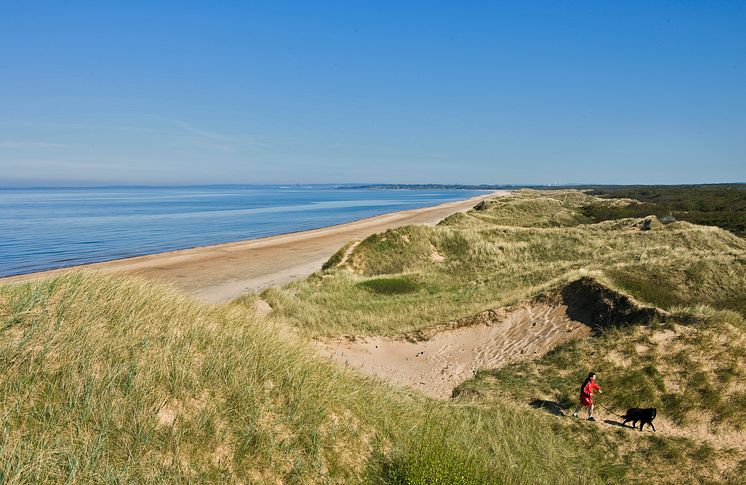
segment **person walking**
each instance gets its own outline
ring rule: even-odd
[[[596,382],[596,375],[594,372],[590,372],[580,388],[580,398],[579,403],[572,415],[574,417],[578,417],[578,413],[583,406],[589,407],[589,414],[588,421],[595,421],[593,414],[594,409],[593,398],[593,394],[596,389],[599,393],[603,393],[600,387]]]

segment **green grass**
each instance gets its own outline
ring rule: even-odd
[[[540,359],[493,370],[484,370],[455,389],[456,401],[489,406],[508,401],[515,401],[538,406],[554,402],[569,415],[577,403],[579,385],[590,368],[597,374],[604,393],[593,400],[620,414],[630,407],[658,407],[657,433],[651,434],[603,425],[586,426],[582,421],[558,418],[557,432],[569,436],[588,449],[604,449],[605,461],[620,464],[625,471],[625,479],[635,483],[679,483],[686,482],[739,483],[744,460],[744,451],[726,446],[716,448],[693,432],[690,438],[671,436],[664,418],[685,431],[690,426],[712,428],[717,433],[730,433],[746,428],[744,393],[738,384],[746,377],[746,370],[735,363],[746,351],[743,318],[732,312],[716,312],[698,313],[701,309],[681,310],[681,314],[696,312],[698,323],[691,325],[671,324],[621,328],[608,331],[599,337],[569,342],[556,348]],[[602,420],[622,421],[597,405],[596,417]],[[673,339],[655,340],[663,331],[675,334]]]
[[[350,252],[344,264],[329,265],[325,272],[286,287],[267,290],[262,296],[272,305],[278,318],[288,321],[308,335],[373,334],[382,335],[416,331],[489,309],[518,303],[548,288],[588,274],[644,302],[666,309],[694,303],[746,313],[746,241],[718,228],[699,226],[681,222],[657,226],[652,230],[640,230],[641,219],[622,219],[587,225],[579,213],[586,204],[629,204],[625,201],[606,202],[577,191],[520,191],[514,195],[485,202],[482,209],[446,219],[436,227],[410,226],[388,231],[366,239]],[[389,280],[407,279],[419,285],[420,291],[392,292],[383,299],[380,293],[364,290],[383,277]],[[442,257],[434,259],[433,250]]]
[[[241,305],[206,306],[158,285],[129,278],[98,275],[70,274],[41,282],[0,287],[0,405],[0,476],[4,483],[196,482],[375,483],[550,483],[560,473],[559,483],[619,481],[624,473],[617,469],[598,476],[591,465],[599,457],[577,449],[570,438],[552,435],[550,418],[528,415],[520,408],[509,403],[488,407],[444,403],[392,388],[337,367],[321,357],[285,323],[266,321]]]
[[[746,184],[715,184],[709,185],[661,186],[594,186],[590,194],[613,198],[629,198],[640,200],[640,204],[629,205],[589,204],[582,209],[583,215],[595,221],[599,221],[629,217],[643,217],[652,213],[660,217],[671,216],[678,220],[682,220],[697,224],[717,226],[730,231],[740,236],[746,236]]]
[[[713,481],[738,480],[744,457],[693,440],[653,436],[557,418],[526,405],[538,396],[571,407],[580,381],[590,367],[598,372],[610,406],[658,405],[681,427],[704,417],[715,427],[744,427],[743,367],[746,288],[746,241],[720,229],[679,222],[642,229],[641,219],[616,219],[594,224],[582,209],[590,204],[625,207],[640,204],[627,200],[605,201],[578,191],[522,191],[445,220],[436,227],[411,226],[389,231],[341,249],[317,275],[285,287],[269,289],[262,294],[275,310],[267,318],[254,313],[254,294],[222,306],[204,305],[164,287],[132,278],[77,273],[29,284],[0,286],[0,483],[181,482],[308,483],[588,483]],[[482,372],[459,388],[457,400],[437,401],[366,378],[319,357],[307,336],[393,334],[423,329],[492,308],[517,303],[587,275],[613,289],[670,311],[679,323],[609,329],[599,337],[567,343],[537,361]],[[659,340],[660,331],[675,330],[676,340]]]
[[[474,210],[447,218],[435,227],[414,226],[395,229],[363,241],[345,258],[305,281],[266,291],[263,295],[275,309],[274,318],[289,322],[304,335],[395,334],[417,331],[489,309],[518,303],[587,275],[616,291],[630,295],[640,302],[670,311],[681,324],[670,328],[688,330],[677,337],[676,346],[654,343],[654,334],[664,329],[660,324],[607,330],[597,338],[571,342],[552,351],[540,360],[496,370],[484,370],[458,388],[458,402],[489,408],[514,400],[525,406],[539,397],[557,402],[566,408],[576,405],[577,387],[589,368],[598,372],[607,391],[604,402],[615,409],[643,406],[658,406],[666,417],[683,427],[703,422],[718,429],[741,429],[746,423],[742,410],[743,394],[738,386],[727,387],[743,379],[743,367],[735,360],[746,351],[743,337],[746,294],[746,242],[724,230],[681,222],[645,224],[642,218],[614,219],[596,223],[583,210],[590,205],[613,208],[638,207],[644,205],[632,200],[603,200],[578,191],[521,191],[510,196],[482,203]],[[693,439],[633,437],[623,430],[590,432],[587,426],[559,421],[551,426],[591,454],[602,453],[606,474],[635,481],[681,482],[694,478],[717,481],[738,475],[715,466],[737,459]],[[429,469],[428,460],[405,455],[396,457],[382,469],[393,477],[388,483],[418,483],[416,468]],[[377,281],[414,281],[420,288],[399,292],[361,291]],[[401,463],[409,463],[406,473],[398,471]]]
[[[595,371],[605,392],[598,400],[611,409],[622,410],[632,407],[658,407],[664,416],[681,425],[688,425],[694,420],[725,430],[746,429],[742,390],[735,384],[746,378],[746,370],[736,362],[746,351],[746,341],[743,330],[746,325],[740,315],[726,311],[708,311],[705,315],[694,310],[679,310],[682,315],[689,312],[699,323],[686,325],[672,323],[613,329],[596,338],[572,341],[556,348],[539,360],[494,370],[481,370],[474,379],[464,382],[455,391],[463,397],[476,396],[480,401],[505,396],[528,403],[537,398],[554,401],[568,410],[576,404],[579,384],[589,370]]]

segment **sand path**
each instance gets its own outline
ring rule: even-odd
[[[368,236],[388,229],[411,224],[435,224],[450,214],[471,209],[475,204],[484,199],[506,194],[510,191],[496,191],[491,193],[464,200],[423,208],[391,213],[325,228],[277,236],[167,252],[4,278],[0,279],[0,283],[18,282],[47,277],[67,271],[81,269],[106,272],[121,272],[140,275],[146,278],[172,285],[206,302],[217,303],[230,300],[252,291],[259,291],[268,287],[285,284],[293,280],[305,277],[320,269],[321,265],[344,244],[353,239],[362,239]]]
[[[475,317],[480,323],[439,331],[425,341],[411,341],[404,338],[380,337],[369,337],[350,339],[340,338],[317,341],[317,345],[321,352],[340,364],[358,369],[365,373],[379,377],[396,385],[412,387],[434,397],[449,398],[454,387],[474,375],[476,370],[498,368],[514,362],[540,357],[557,345],[571,339],[587,336],[591,333],[590,327],[568,318],[565,305],[531,304],[505,311],[486,312]],[[488,313],[495,315],[494,319],[484,317]]]
[[[564,304],[531,303],[505,310],[488,311],[470,318],[474,324],[431,331],[427,340],[416,341],[402,337],[375,337],[337,338],[318,340],[314,342],[321,353],[341,365],[353,368],[399,386],[411,387],[433,397],[444,399],[452,396],[452,390],[462,382],[472,377],[477,370],[499,368],[515,362],[539,358],[558,345],[569,340],[591,336],[591,328],[570,318]],[[746,432],[728,428],[716,429],[704,421],[682,427],[660,415],[654,421],[658,435],[689,438],[699,442],[704,441],[719,449],[746,450]],[[621,419],[600,406],[597,410],[598,425],[621,426]],[[566,416],[557,403],[544,401],[550,405],[546,409],[551,415]],[[628,432],[637,432],[628,427]]]

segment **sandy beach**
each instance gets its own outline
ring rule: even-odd
[[[338,249],[350,240],[362,239],[372,234],[393,228],[411,224],[424,224],[433,225],[452,213],[469,210],[481,200],[505,194],[509,191],[496,191],[469,199],[434,206],[386,214],[325,228],[269,237],[160,253],[3,278],[0,283],[18,282],[47,277],[73,270],[81,270],[135,274],[160,282],[170,284],[206,302],[218,303],[234,299],[248,292],[260,291],[267,287],[285,284],[293,280],[305,277],[320,269],[321,265]]]

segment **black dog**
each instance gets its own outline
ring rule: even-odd
[[[630,408],[622,418],[624,419],[623,426],[625,426],[628,421],[633,421],[633,428],[635,428],[638,421],[640,422],[640,429],[642,432],[644,424],[649,424],[655,432],[655,428],[652,422],[657,414],[656,408]]]

